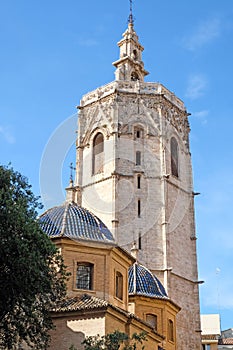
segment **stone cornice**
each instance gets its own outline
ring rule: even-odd
[[[114,81],[110,83],[98,88],[95,90],[84,95],[81,99],[80,104],[77,108],[81,109],[110,95],[116,92],[130,93],[134,93],[142,95],[161,95],[175,106],[179,108],[180,111],[186,112],[186,110],[183,102],[173,93],[167,89],[160,83],[156,83],[133,81]]]

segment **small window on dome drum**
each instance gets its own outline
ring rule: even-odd
[[[157,315],[153,314],[147,314],[146,317],[146,322],[157,331]]]
[[[93,288],[93,264],[92,264],[84,262],[80,263],[77,263],[76,283],[76,287],[77,289],[92,290]]]
[[[168,321],[168,331],[167,329],[168,336],[168,340],[174,342],[174,324],[172,320],[170,318]]]
[[[123,275],[118,271],[116,272],[115,285],[115,293],[116,297],[122,300],[123,298]]]

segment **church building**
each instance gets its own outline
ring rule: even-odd
[[[60,250],[71,276],[68,283],[67,300],[59,303],[52,313],[57,329],[52,335],[51,349],[67,350],[72,344],[79,349],[85,336],[98,334],[103,335],[118,329],[130,335],[135,332],[146,331],[148,340],[145,349],[184,350],[201,350],[200,318],[195,225],[194,216],[194,198],[191,155],[189,145],[189,129],[188,114],[182,101],[160,83],[145,82],[145,77],[149,74],[144,67],[142,56],[143,48],[135,31],[133,15],[131,11],[127,28],[118,44],[119,48],[119,59],[114,62],[116,80],[83,96],[79,106],[77,141],[76,176],[67,189],[67,198],[65,203],[46,212],[40,217],[41,226]]]

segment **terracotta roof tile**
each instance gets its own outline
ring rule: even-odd
[[[110,307],[125,315],[126,317],[135,319],[144,324],[148,327],[152,328],[154,332],[155,333],[163,339],[165,338],[156,331],[146,322],[141,319],[135,315],[116,306],[115,306],[108,302],[99,298],[86,294],[85,294],[71,298],[67,298],[59,302],[58,303],[52,310],[52,312],[59,313],[65,312],[69,312],[93,310],[105,310],[109,307]]]
[[[96,297],[85,294],[83,294],[83,295],[71,298],[68,298],[59,302],[58,303],[55,308],[53,308],[52,312],[59,312],[78,311],[85,310],[100,309],[105,308],[108,306],[108,302],[107,302]]]
[[[233,338],[220,338],[219,341],[219,345],[233,345]]]

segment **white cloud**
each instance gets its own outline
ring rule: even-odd
[[[16,142],[14,141],[16,141],[14,136],[12,134],[9,129],[9,127],[4,127],[0,125],[0,135],[2,135],[2,136],[7,143],[12,144]]]
[[[205,125],[206,123],[207,125],[207,116],[209,115],[209,111],[207,110],[203,110],[201,111],[200,111],[192,113],[192,116],[198,119],[199,121],[200,119],[201,124]]]
[[[183,44],[185,48],[191,51],[194,51],[213,41],[216,38],[220,36],[221,30],[221,22],[219,18],[211,18],[213,19],[209,19],[204,22],[200,23],[199,25],[193,33],[193,34],[188,37],[183,38]]]
[[[205,90],[207,86],[207,82],[206,78],[202,75],[200,74],[196,74],[198,75],[193,75],[189,78],[188,85],[185,96],[187,97],[194,100],[204,95]]]

